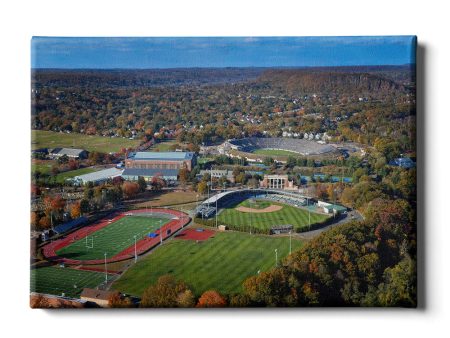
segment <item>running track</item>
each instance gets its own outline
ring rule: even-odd
[[[113,218],[106,218],[89,226],[84,227],[74,232],[63,238],[50,243],[43,247],[43,253],[46,258],[55,262],[73,265],[83,264],[88,265],[105,263],[104,259],[88,260],[78,260],[60,257],[55,253],[59,250],[75,241],[82,239],[89,235],[130,214],[148,213],[148,209],[142,209],[116,213]],[[176,210],[153,208],[151,212],[162,214],[167,214],[172,217],[176,217],[179,219],[174,219],[170,221],[162,227],[162,239],[164,240],[169,237],[175,232],[179,230],[189,223],[190,219],[186,214]],[[156,246],[160,243],[159,229],[154,232],[159,235],[154,238],[146,237],[135,244],[138,256]],[[134,257],[134,244],[112,257],[107,259],[106,262],[109,263],[129,259]],[[170,234],[167,234],[167,230],[170,230]]]

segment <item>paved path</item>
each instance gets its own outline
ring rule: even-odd
[[[335,223],[330,224],[322,228],[306,232],[303,232],[296,235],[298,237],[304,239],[311,239],[319,235],[323,232],[327,230],[337,226],[343,224],[353,221],[360,221],[364,219],[362,215],[357,211],[356,210],[352,210],[347,213],[346,217],[342,219]]]

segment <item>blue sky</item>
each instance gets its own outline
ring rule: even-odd
[[[376,37],[204,37],[182,38],[136,38],[116,37],[112,38],[74,37],[33,37],[31,44],[31,64],[33,68],[169,68],[192,67],[288,67],[358,65],[395,65],[415,63],[415,38],[411,36],[378,36]]]

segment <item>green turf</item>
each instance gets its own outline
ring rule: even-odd
[[[76,176],[82,175],[94,172],[98,170],[99,169],[89,168],[80,168],[82,169],[78,169],[65,172],[57,174],[56,177],[56,182],[60,183],[64,183],[67,179],[72,178]]]
[[[271,156],[299,156],[299,154],[297,153],[285,150],[271,149],[258,149],[252,152],[255,154]]]
[[[217,233],[206,241],[197,243],[191,240],[174,239],[165,243],[128,270],[113,284],[112,288],[132,295],[141,296],[146,287],[156,282],[158,277],[165,274],[171,274],[176,278],[184,281],[190,286],[196,295],[210,289],[214,289],[224,294],[242,292],[242,283],[247,277],[257,274],[258,270],[263,271],[269,270],[275,266],[275,249],[278,249],[278,259],[280,260],[289,254],[289,237],[274,237],[232,232],[223,233]],[[300,240],[292,239],[292,251],[299,248],[304,244]]]
[[[252,207],[248,200],[246,200],[236,205],[234,205],[224,209],[219,213],[218,220],[219,225],[220,224],[246,226],[251,226],[259,229],[270,230],[271,227],[277,225],[293,225],[295,229],[298,229],[309,226],[309,213],[307,210],[284,204],[270,202],[269,204],[281,205],[283,207],[281,210],[268,213],[254,213],[242,212],[235,209],[240,206]],[[329,216],[311,212],[311,224],[317,223],[326,220]],[[259,204],[264,201],[258,201]]]
[[[30,287],[30,291],[61,296],[63,292],[67,297],[78,298],[84,288],[94,288],[105,282],[105,274],[100,272],[96,272],[76,270],[68,268],[52,267],[44,267],[31,270]],[[108,280],[116,279],[116,275],[108,274]]]
[[[100,259],[104,258],[104,253],[107,252],[107,259],[115,255],[134,244],[134,235],[137,235],[137,241],[144,237],[149,233],[159,228],[160,224],[164,225],[170,220],[166,218],[139,216],[127,216],[118,220],[88,236],[88,245],[91,246],[91,238],[93,238],[93,248],[87,248],[85,238],[79,240],[57,251],[58,255],[63,257],[81,260],[85,260]]]
[[[126,138],[120,138],[118,137],[114,138],[73,133],[68,134],[48,131],[34,130],[32,132],[32,149],[42,148],[71,147],[85,149],[89,151],[95,151],[108,153],[120,151],[121,149],[130,147],[132,148],[136,147],[140,144],[140,140],[130,140]]]

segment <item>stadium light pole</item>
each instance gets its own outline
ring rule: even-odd
[[[277,253],[277,249],[275,249],[275,254],[276,262],[275,267],[279,266],[278,265]]]
[[[106,258],[107,254],[105,251],[104,256],[105,272],[105,283],[106,285],[108,281],[107,272],[107,263]]]
[[[216,194],[216,228],[218,228],[218,199]]]
[[[134,249],[135,253],[135,264],[137,261],[137,244],[136,246],[137,242],[136,244],[137,240],[136,235],[134,235],[134,247],[135,251]]]
[[[160,226],[159,230],[160,232],[160,243],[161,245],[163,241],[162,236],[162,220],[159,220]]]
[[[291,232],[293,231],[289,231],[290,242],[289,251],[290,256],[292,252],[292,237]]]
[[[208,191],[208,208],[209,206],[210,190],[211,186],[210,182],[207,183]]]

